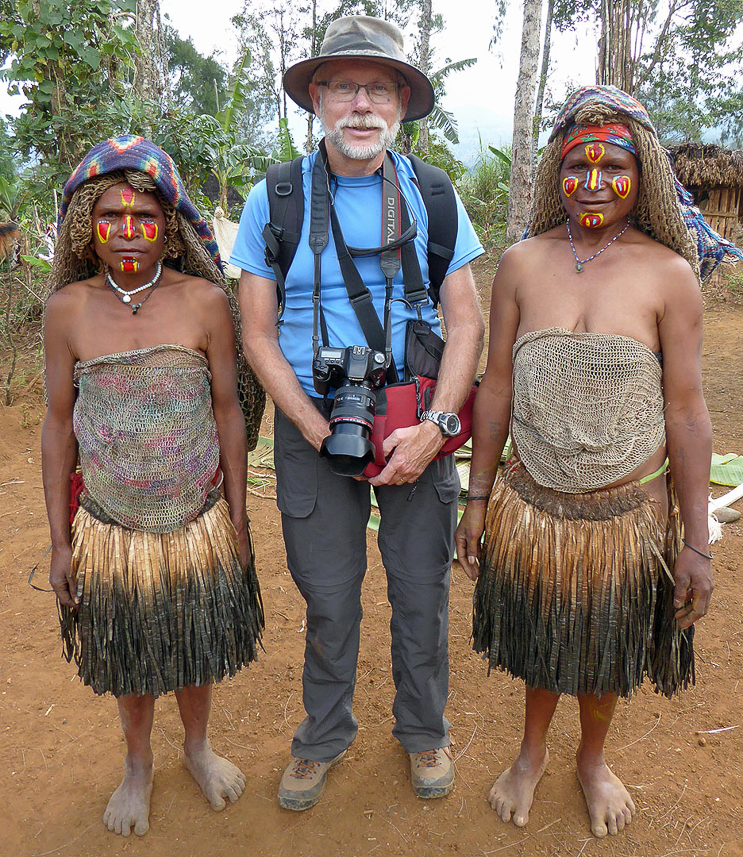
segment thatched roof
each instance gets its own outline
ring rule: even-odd
[[[689,188],[743,187],[743,150],[730,150],[713,144],[686,143],[669,148],[676,174],[683,185]]]

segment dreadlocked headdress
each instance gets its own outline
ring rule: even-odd
[[[645,109],[637,100],[615,87],[595,85],[578,89],[569,97],[559,114],[537,169],[533,210],[525,237],[538,235],[565,222],[566,216],[559,194],[559,175],[564,143],[577,126],[604,126],[617,122],[628,129],[642,175],[637,202],[630,216],[633,226],[683,256],[700,279],[707,279],[722,262],[731,263],[743,258],[743,253],[711,229],[692,202],[692,198],[675,177],[667,154]]]
[[[102,270],[102,264],[92,249],[92,210],[97,200],[113,185],[125,181],[140,192],[153,192],[157,197],[165,217],[165,264],[183,273],[206,279],[223,288],[229,300],[235,331],[238,371],[238,391],[246,423],[249,450],[255,448],[261,418],[265,404],[265,394],[242,353],[239,309],[234,295],[224,278],[217,244],[207,223],[190,200],[172,158],[158,146],[138,136],[126,135],[107,140],[93,147],[74,171],[65,185],[59,215],[59,236],[55,251],[51,276],[52,292],[70,283],[88,278]]]

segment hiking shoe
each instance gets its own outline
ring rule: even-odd
[[[295,811],[301,811],[311,808],[319,801],[325,789],[327,771],[339,763],[345,754],[345,750],[329,762],[319,762],[308,759],[294,757],[283,773],[278,794],[278,803],[282,808]]]
[[[430,799],[446,796],[452,790],[454,783],[454,766],[451,753],[448,747],[443,747],[421,752],[410,753],[411,773],[411,779],[414,792],[419,798]]]

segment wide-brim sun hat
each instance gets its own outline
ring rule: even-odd
[[[405,59],[402,33],[393,23],[378,18],[362,16],[346,16],[333,21],[327,28],[318,56],[301,61],[290,67],[283,76],[284,91],[300,106],[312,114],[314,110],[309,88],[315,70],[325,62],[342,59],[357,59],[377,62],[395,69],[405,77],[411,93],[403,121],[412,121],[427,116],[433,108],[435,101],[433,86],[427,76]]]

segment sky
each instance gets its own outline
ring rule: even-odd
[[[493,31],[494,0],[457,0],[453,3],[434,0],[433,8],[444,15],[445,29],[433,39],[434,67],[442,66],[447,58],[453,61],[474,57],[478,61],[473,67],[448,76],[444,108],[454,113],[459,128],[460,146],[455,148],[456,154],[468,164],[476,157],[480,144],[501,146],[510,144],[520,48],[522,4],[516,0],[508,0],[508,9],[502,39],[493,50],[489,46]],[[212,0],[206,14],[204,4],[194,0],[161,0],[161,14],[169,16],[171,23],[183,38],[191,37],[196,48],[205,56],[217,51],[218,59],[229,64],[237,57],[237,37],[229,19],[242,10],[243,0]],[[581,85],[595,81],[594,69],[596,33],[585,29],[578,34],[553,34],[552,59],[549,86],[553,99],[562,100],[569,84]],[[23,98],[11,99],[0,84],[0,113],[16,112]],[[303,126],[298,108],[296,124],[301,137]]]
[[[494,0],[457,0],[453,3],[434,0],[433,10],[444,14],[445,28],[434,40],[434,67],[442,66],[447,58],[453,61],[474,57],[477,61],[476,65],[448,77],[444,108],[453,113],[458,123],[460,146],[455,148],[457,155],[468,163],[474,160],[480,145],[507,146],[511,141],[514,102],[519,61],[522,21],[522,2],[510,0],[502,38],[494,50],[489,47],[493,32]],[[236,44],[229,18],[242,10],[242,0],[218,0],[210,6],[209,15],[203,15],[203,6],[192,0],[161,0],[161,13],[168,15],[172,24],[183,38],[190,36],[198,50],[205,55],[216,50],[227,63],[236,58]],[[563,99],[569,82],[578,85],[595,82],[595,33],[584,30],[578,34],[553,34],[551,88],[556,99]]]

